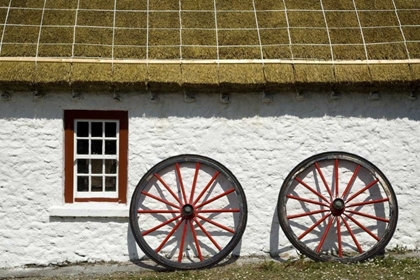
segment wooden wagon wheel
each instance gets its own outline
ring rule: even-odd
[[[240,240],[245,229],[247,218],[247,206],[244,192],[239,182],[227,168],[215,160],[200,155],[180,155],[166,159],[152,167],[140,180],[133,194],[130,207],[130,223],[136,242],[146,255],[156,262],[168,268],[180,270],[206,268],[219,262],[231,253]]]
[[[395,194],[390,183],[382,172],[375,166],[364,158],[353,154],[342,152],[326,152],[311,157],[298,164],[290,173],[285,180],[280,190],[277,209],[279,222],[288,239],[301,253],[317,261],[327,261],[356,262],[368,259],[383,251],[385,247],[391,239],[396,227],[398,216],[398,208]]]

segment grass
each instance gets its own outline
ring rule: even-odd
[[[85,274],[62,276],[55,276],[51,278],[25,278],[30,280],[39,279],[60,279],[64,280],[79,279],[83,280],[92,279],[104,280],[129,279],[172,279],[176,280],[193,279],[207,279],[211,280],[232,279],[304,279],[308,280],[315,279],[393,279],[420,279],[420,259],[416,258],[397,258],[398,253],[395,258],[393,255],[381,258],[376,258],[363,263],[350,264],[346,264],[327,262],[316,262],[303,258],[281,262],[269,260],[242,263],[238,261],[224,266],[218,266],[208,269],[192,271],[169,271],[159,272],[150,270],[133,272],[117,272],[110,274],[101,274],[91,275]]]

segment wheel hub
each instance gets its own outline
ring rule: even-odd
[[[338,216],[344,213],[345,208],[345,204],[344,200],[340,198],[336,198],[331,204],[330,209],[331,207],[331,211],[334,216]]]
[[[187,204],[183,206],[181,212],[183,218],[189,219],[193,218],[195,213],[194,208],[192,205],[188,204]]]

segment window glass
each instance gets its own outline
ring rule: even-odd
[[[79,140],[81,139],[77,140],[77,154],[81,154],[85,155],[89,153],[89,140]]]
[[[92,173],[95,174],[102,174],[102,159],[92,159],[91,162]]]
[[[91,140],[91,154],[96,155],[101,155],[102,153],[102,140]]]
[[[77,177],[77,191],[80,192],[87,192],[89,189],[89,177],[85,176],[81,176]]]
[[[108,155],[115,155],[117,151],[117,149],[116,140],[106,140],[105,143],[105,154]]]
[[[105,177],[105,191],[108,192],[112,192],[116,191],[116,177]]]
[[[102,190],[102,177],[92,177],[92,192],[101,192]]]
[[[105,160],[105,174],[116,174],[117,172],[117,161],[113,159],[114,160]]]
[[[101,122],[92,122],[92,137],[102,137],[102,127],[103,123]]]
[[[77,136],[80,137],[88,137],[89,133],[89,123],[87,122],[77,122]]]
[[[116,132],[117,126],[115,122],[106,122],[105,125],[105,137],[116,137]]]
[[[86,174],[89,172],[89,161],[86,159],[78,159],[77,162],[77,173],[81,173]]]

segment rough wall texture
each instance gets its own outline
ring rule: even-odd
[[[399,202],[400,212],[398,227],[388,247],[403,246],[413,250],[420,245],[420,234],[417,227],[420,223],[418,213],[420,154],[420,108],[417,101],[410,100],[402,93],[383,95],[378,101],[368,101],[367,95],[356,93],[343,95],[337,100],[331,100],[327,94],[306,94],[300,102],[291,94],[274,95],[274,103],[262,103],[260,94],[232,95],[230,104],[220,104],[218,95],[196,94],[196,103],[185,103],[181,94],[161,95],[158,103],[152,105],[147,94],[124,94],[121,102],[112,101],[112,94],[89,94],[80,101],[73,100],[70,94],[50,94],[39,100],[34,100],[31,94],[15,93],[9,101],[0,101],[0,253],[0,267],[11,267],[32,264],[43,265],[66,262],[110,260],[123,261],[142,257],[143,253],[136,246],[126,217],[54,217],[50,215],[51,207],[63,206],[63,109],[129,110],[129,166],[128,199],[141,176],[154,164],[170,156],[183,153],[196,153],[214,158],[230,169],[242,184],[248,200],[248,225],[240,245],[236,250],[242,255],[277,255],[284,257],[294,252],[278,225],[275,209],[280,186],[290,170],[302,160],[316,153],[334,150],[342,150],[363,156],[381,169],[392,183]]]

